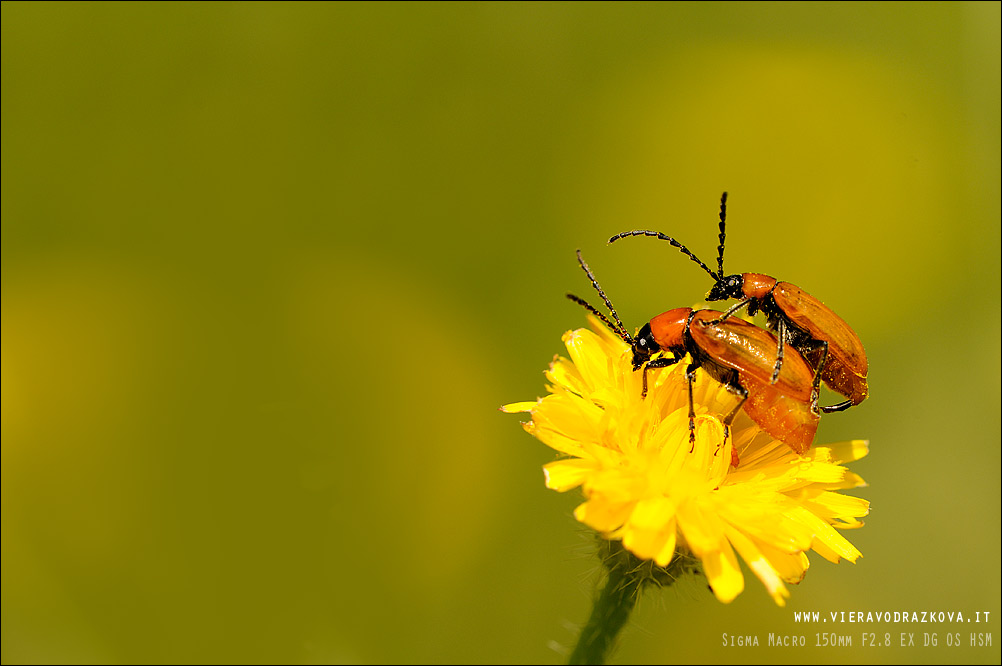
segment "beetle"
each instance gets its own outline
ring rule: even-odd
[[[717,268],[716,273],[678,241],[660,232],[648,230],[635,230],[618,234],[609,239],[609,244],[629,236],[648,236],[669,242],[708,273],[715,282],[705,297],[710,302],[731,299],[740,301],[721,315],[723,321],[745,306],[751,316],[760,311],[766,316],[769,327],[776,332],[778,341],[775,366],[769,383],[775,384],[788,355],[786,345],[798,350],[815,371],[814,387],[816,392],[821,381],[848,400],[819,408],[822,413],[840,412],[864,401],[868,395],[868,362],[864,348],[857,334],[845,321],[821,301],[795,285],[760,273],[747,273],[725,276],[723,269],[727,193],[723,192],[720,202]]]
[[[741,408],[765,431],[800,454],[805,453],[812,443],[820,420],[813,383],[814,371],[796,350],[790,350],[775,380],[771,381],[776,358],[777,340],[771,333],[739,318],[722,318],[724,313],[709,309],[675,308],[655,316],[632,337],[628,332],[578,250],[578,261],[611,314],[615,323],[583,299],[572,294],[566,296],[586,308],[631,347],[633,371],[643,370],[642,397],[646,397],[648,390],[647,372],[653,369],[673,366],[688,355],[691,360],[686,371],[689,402],[689,440],[692,445],[695,440],[693,385],[696,370],[702,369],[740,399],[738,404],[722,418],[726,440],[729,435],[730,425]],[[737,466],[737,454],[732,452],[732,464]]]

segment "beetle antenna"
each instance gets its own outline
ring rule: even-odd
[[[683,245],[673,238],[659,232],[648,230],[632,230],[634,231],[624,232],[611,237],[608,242],[610,244],[622,238],[633,236],[643,236],[654,237],[668,242],[678,249],[696,263],[716,281],[718,280],[718,276],[710,268]]]
[[[604,315],[588,303],[575,295],[569,293],[565,295],[571,300],[586,308],[592,314],[598,318],[614,333],[621,338],[628,344],[632,346],[634,341],[631,337],[620,330]]]
[[[719,231],[718,238],[719,240],[717,265],[718,263],[718,280],[723,280],[724,276],[723,265],[723,260],[725,237],[726,207],[727,195],[726,191],[721,195],[719,218]]]
[[[598,283],[594,275],[582,256],[580,249],[577,249],[577,257],[580,265],[590,280],[592,285],[598,293],[607,307],[613,318],[618,326],[618,328],[612,327],[608,320],[603,317],[608,325],[628,343],[632,343],[632,338],[627,331],[611,302],[606,295]],[[593,308],[579,299],[571,298],[580,304],[587,306],[592,312],[596,312]]]

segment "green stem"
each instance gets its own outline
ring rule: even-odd
[[[612,647],[619,632],[625,624],[638,599],[644,578],[636,570],[630,571],[621,557],[616,559],[610,563],[606,583],[595,601],[591,616],[582,631],[576,647],[569,660],[568,664],[604,664],[607,655]]]
[[[605,584],[595,600],[591,616],[583,629],[568,663],[572,665],[585,664],[604,664],[614,645],[618,635],[636,604],[644,587],[652,585],[662,588],[670,586],[681,576],[699,572],[699,562],[682,549],[677,549],[675,555],[667,567],[660,567],[648,560],[641,560],[625,549],[619,540],[609,540],[599,537],[599,556],[607,572]]]

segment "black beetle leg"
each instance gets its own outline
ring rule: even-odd
[[[776,330],[778,339],[777,358],[771,379],[770,384],[776,384],[783,363],[786,332],[786,325],[784,320],[780,318],[777,323]],[[817,386],[817,380],[819,376],[816,373],[815,382],[815,389]]]
[[[729,386],[730,390],[740,397],[738,404],[727,414],[721,419],[725,430],[723,443],[718,448],[718,452],[721,447],[725,445],[727,440],[730,436],[731,424],[744,403],[748,399],[749,391],[739,384],[735,383],[733,386]]]
[[[696,363],[691,363],[687,369],[686,376],[688,387],[688,408],[690,453],[694,452],[695,436],[695,425],[694,421],[695,417],[693,394],[693,384],[695,380],[695,372],[700,366]]]
[[[646,398],[648,390],[647,370],[668,367],[669,367],[679,362],[682,358],[670,358],[662,356],[645,364],[643,369],[642,388],[642,399]]]
[[[706,325],[715,325],[720,323],[734,315],[734,313],[743,307],[747,306],[753,299],[751,298],[746,298],[746,299],[737,303],[726,311],[718,318],[714,320],[706,322]]]

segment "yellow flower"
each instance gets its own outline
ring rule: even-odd
[[[726,444],[720,416],[732,408],[737,398],[700,370],[692,392],[696,412],[694,445],[689,442],[688,395],[684,362],[649,373],[650,392],[641,398],[641,372],[632,370],[630,347],[590,316],[591,328],[568,332],[562,337],[571,358],[556,357],[546,373],[549,395],[535,402],[514,403],[501,408],[507,412],[530,412],[532,420],[522,425],[530,433],[564,456],[544,467],[546,487],[563,492],[581,485],[586,501],[575,510],[576,518],[609,539],[617,539],[636,556],[666,567],[676,553],[690,553],[699,560],[717,599],[730,603],[745,587],[737,556],[741,556],[779,606],[790,596],[785,583],[799,583],[810,564],[805,551],[812,550],[836,564],[842,557],[853,562],[862,554],[834,528],[862,527],[858,519],[868,513],[868,501],[835,492],[866,484],[842,465],[867,455],[867,442],[860,440],[813,447],[802,457],[758,428],[742,411],[734,421]],[[738,465],[732,466],[732,447],[736,448]]]

